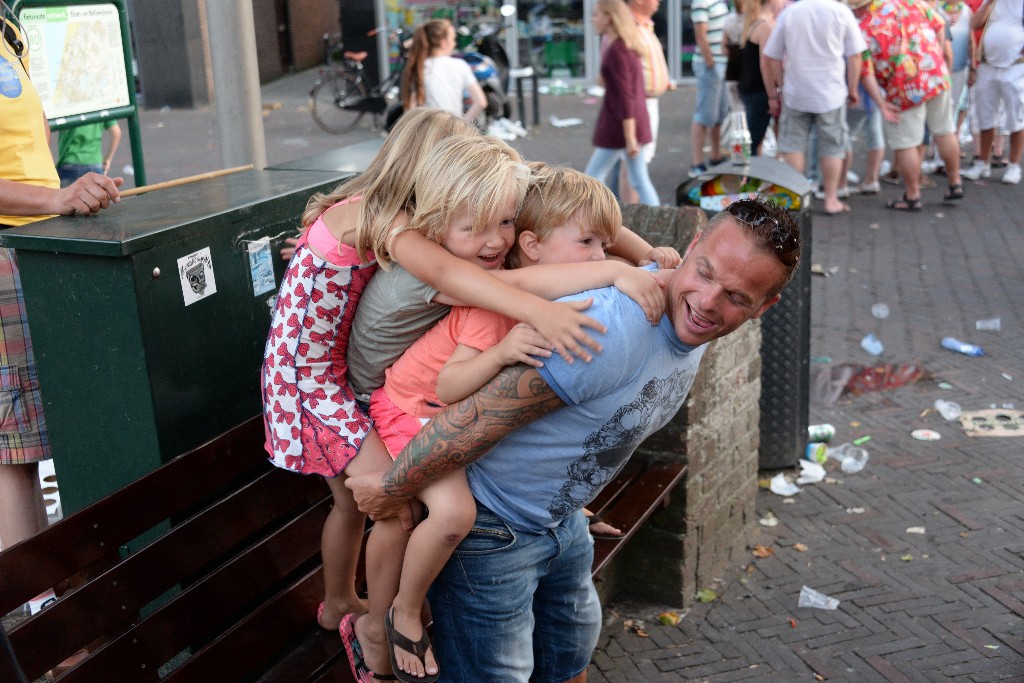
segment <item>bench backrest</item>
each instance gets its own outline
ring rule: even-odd
[[[265,670],[288,652],[290,641],[306,640],[316,625],[312,618],[323,591],[319,554],[320,533],[330,505],[330,491],[319,477],[306,477],[276,470],[263,459],[263,421],[258,416],[168,464],[0,555],[0,610],[9,611],[30,597],[65,582],[71,586],[59,601],[11,630],[9,637],[25,673],[34,680],[68,656],[88,646],[89,657],[60,680],[206,681],[221,671],[228,679],[246,678]],[[333,657],[342,654],[337,636],[318,641]],[[131,553],[126,546],[134,541],[142,547]]]

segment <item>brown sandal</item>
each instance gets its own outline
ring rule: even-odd
[[[921,212],[923,205],[920,197],[915,199],[910,199],[904,194],[902,199],[892,200],[886,203],[886,207],[893,210],[913,212]]]

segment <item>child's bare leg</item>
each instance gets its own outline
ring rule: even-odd
[[[394,602],[393,621],[395,630],[414,642],[422,638],[424,631],[421,612],[429,587],[450,557],[455,548],[468,533],[476,519],[476,508],[463,469],[426,487],[419,495],[430,511],[427,517],[414,529],[406,549],[399,590]],[[436,674],[438,669],[432,650],[428,650],[424,662],[413,654],[396,647],[395,652],[399,667],[404,671],[415,675]]]
[[[350,491],[343,485],[344,475],[326,479],[333,496],[333,506],[324,524],[321,541],[325,593],[322,612],[318,616],[319,625],[326,630],[337,630],[344,615],[350,612],[364,613],[366,609],[364,601],[360,599],[355,590],[356,571],[366,517],[358,509]]]
[[[367,601],[368,613],[360,616],[355,625],[356,636],[360,643],[366,664],[371,671],[380,674],[392,673],[384,625],[384,616],[397,593],[405,548],[409,537],[397,518],[376,521],[366,544],[365,557],[368,597]],[[346,475],[353,476],[370,473],[381,475],[392,467],[393,461],[375,431],[371,431],[357,456],[346,469]]]
[[[370,471],[385,472],[391,465],[391,459],[385,452],[382,456],[373,449],[363,447],[346,468],[343,474],[327,480],[332,493],[334,505],[325,522],[321,541],[325,587],[324,608],[319,617],[320,626],[328,630],[337,630],[344,615],[353,612],[361,614],[366,611],[367,605],[356,593],[355,581],[358,561],[365,524],[365,515],[359,511],[351,493],[344,485],[345,478],[354,473],[361,474]]]

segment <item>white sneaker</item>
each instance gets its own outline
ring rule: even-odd
[[[846,176],[848,184],[854,185],[858,185],[860,182],[860,178],[858,174],[852,171],[848,171]]]
[[[963,125],[960,130],[959,137],[959,141],[961,145],[969,145],[974,141],[974,137],[967,125]]]
[[[935,173],[939,169],[944,168],[944,162],[940,159],[927,159],[922,162],[921,167],[921,172],[926,175]]]
[[[510,131],[496,122],[493,122],[489,124],[486,135],[493,137],[509,142],[515,141],[517,137],[515,133]]]
[[[880,176],[883,176],[889,173],[892,168],[891,162],[885,158],[880,164],[879,173]]]
[[[965,170],[961,171],[961,176],[971,180],[977,180],[981,178],[989,178],[991,175],[991,164],[979,160],[975,160],[971,167]]]
[[[1019,184],[1022,178],[1022,170],[1020,164],[1008,164],[1001,179],[1002,182],[1008,184]]]

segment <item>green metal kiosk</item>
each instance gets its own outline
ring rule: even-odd
[[[0,232],[0,245],[16,249],[64,513],[73,512],[143,475],[168,460],[261,412],[259,373],[274,300],[284,267],[278,253],[284,239],[297,233],[300,215],[313,192],[330,190],[351,173],[277,170],[243,172],[122,199],[120,204],[91,217],[59,217]]]

